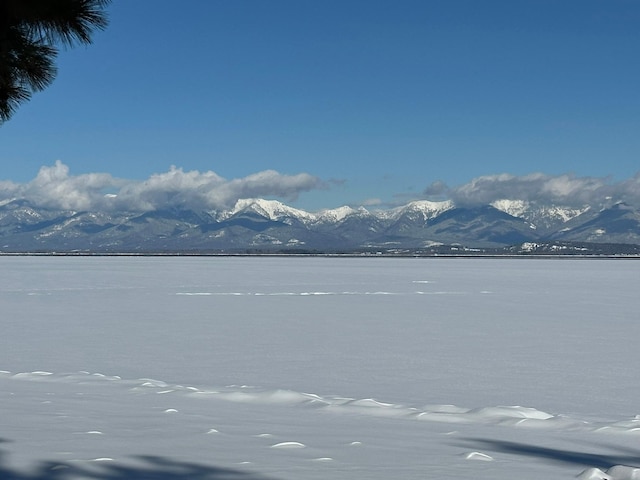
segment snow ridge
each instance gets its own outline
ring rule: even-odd
[[[0,370],[0,377],[16,381],[47,382],[81,385],[92,384],[109,384],[127,389],[136,394],[186,395],[201,399],[220,400],[246,404],[304,406],[326,409],[329,413],[342,414],[354,414],[366,416],[405,418],[409,420],[429,421],[443,423],[489,424],[513,427],[522,427],[581,430],[591,432],[622,433],[640,435],[640,415],[627,419],[611,421],[596,421],[577,418],[562,414],[552,414],[534,408],[521,406],[503,406],[468,408],[448,404],[440,405],[413,406],[384,402],[371,398],[358,399],[340,396],[329,396],[285,390],[271,390],[245,385],[234,385],[223,387],[200,387],[172,384],[159,380],[147,378],[135,379],[124,379],[120,376],[82,371],[77,373],[63,374],[41,371],[13,373],[5,370]]]

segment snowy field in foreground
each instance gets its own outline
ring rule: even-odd
[[[0,257],[0,478],[13,480],[94,479],[281,479],[519,479],[640,479],[640,321],[640,263],[632,260],[307,258],[246,258]]]

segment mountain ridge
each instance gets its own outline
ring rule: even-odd
[[[279,250],[343,251],[404,249],[417,250],[442,245],[460,245],[471,248],[500,248],[514,245],[549,241],[564,242],[587,242],[599,244],[640,244],[640,209],[624,203],[600,206],[587,205],[579,206],[545,205],[519,200],[501,200],[485,205],[457,205],[451,201],[415,201],[386,210],[347,206],[311,212],[291,207],[279,201],[256,198],[239,199],[231,208],[218,210],[198,210],[174,207],[143,212],[76,211],[39,207],[19,198],[0,203],[0,252],[58,251],[125,252]]]

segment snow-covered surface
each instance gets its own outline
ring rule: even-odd
[[[26,479],[331,479],[358,478],[535,480],[568,478],[626,480],[640,478],[640,384],[637,379],[639,360],[639,262],[631,260],[305,258],[0,257],[0,440],[0,478]]]

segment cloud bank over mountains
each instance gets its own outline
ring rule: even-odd
[[[520,200],[542,204],[552,204],[576,207],[609,203],[624,202],[635,205],[640,205],[640,172],[630,178],[619,182],[612,182],[609,178],[589,177],[580,177],[568,174],[554,176],[538,173],[521,176],[505,174],[478,177],[463,185],[451,188],[440,182],[435,182],[425,189],[424,194],[427,198],[437,197],[450,199],[458,205],[482,205],[505,199]]]
[[[27,200],[37,206],[70,210],[119,211],[150,211],[169,207],[222,209],[232,207],[238,199],[268,196],[294,201],[301,192],[327,187],[324,181],[309,174],[284,175],[272,170],[267,170],[236,179],[228,180],[211,171],[204,172],[194,171],[185,172],[180,168],[172,166],[168,172],[154,174],[144,181],[134,181],[116,178],[106,173],[95,173],[70,175],[68,166],[57,160],[53,166],[43,166],[33,180],[25,184],[18,184],[8,181],[0,182],[0,201],[18,198]]]
[[[232,208],[238,199],[270,197],[292,202],[303,192],[329,188],[330,183],[307,173],[287,175],[271,170],[267,170],[236,179],[226,179],[213,172],[185,171],[173,166],[167,172],[155,174],[142,182],[116,178],[107,173],[70,174],[68,166],[57,160],[53,166],[42,166],[34,180],[23,184],[0,180],[0,201],[23,199],[38,207],[82,211],[150,211],[166,208],[207,209],[219,210]],[[521,176],[505,174],[478,177],[461,186],[450,187],[442,182],[434,182],[423,191],[422,198],[434,200],[452,200],[458,205],[477,205],[507,199],[568,206],[598,205],[606,203],[625,202],[636,206],[640,205],[640,172],[630,178],[616,183],[607,178],[583,177],[568,174],[555,176],[538,173]]]

